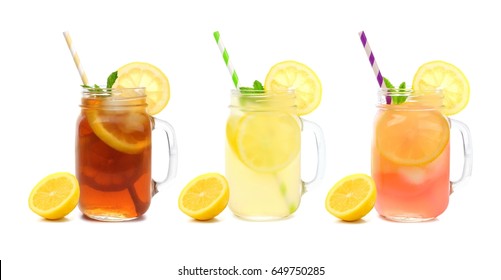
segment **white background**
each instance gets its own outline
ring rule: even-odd
[[[462,1],[315,1],[311,0],[247,1],[126,1],[3,1],[0,5],[0,68],[1,94],[0,252],[2,279],[173,279],[451,279],[501,279],[499,266],[501,247],[498,214],[501,195],[499,184],[499,119],[500,90],[497,84],[500,75],[499,30],[501,19],[492,1],[476,1],[466,4]],[[438,59],[453,63],[462,69],[471,83],[471,99],[468,107],[454,118],[467,123],[473,135],[474,153],[474,172],[469,182],[452,195],[448,210],[437,221],[418,224],[399,224],[382,220],[374,210],[360,222],[342,223],[325,211],[324,199],[331,186],[343,176],[357,172],[370,173],[370,142],[377,84],[358,36],[360,30],[365,30],[382,72],[395,83],[410,82],[416,69],[425,62]],[[99,223],[84,219],[78,209],[59,222],[47,222],[29,210],[27,201],[30,190],[44,176],[57,171],[74,172],[74,132],[79,103],[81,82],[62,35],[64,30],[69,30],[91,83],[103,84],[108,74],[123,64],[134,61],[147,61],[163,69],[171,83],[171,101],[158,117],[170,122],[176,129],[179,148],[178,177],[155,196],[150,210],[141,220],[125,223]],[[251,84],[255,78],[263,81],[270,67],[280,61],[291,59],[305,63],[317,72],[323,84],[323,100],[317,111],[305,117],[323,127],[327,146],[327,167],[324,179],[306,194],[298,211],[290,219],[274,222],[258,223],[239,220],[227,209],[212,222],[194,222],[177,209],[178,194],[186,183],[199,174],[212,171],[224,173],[224,130],[232,82],[212,36],[215,30],[220,32],[243,84]],[[257,277],[183,277],[176,274],[181,267],[233,267],[271,269],[276,266],[325,266],[326,276],[282,277],[268,275]],[[453,176],[457,176],[461,157],[453,156]],[[305,154],[303,164],[307,178],[311,163]],[[157,163],[156,175],[162,171]]]

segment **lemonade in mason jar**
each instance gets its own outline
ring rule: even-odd
[[[322,178],[325,167],[325,147],[322,129],[317,125],[300,117],[314,111],[321,101],[321,84],[313,70],[301,63],[294,61],[284,61],[273,65],[267,75],[264,86],[256,80],[253,88],[242,87],[231,91],[230,112],[226,126],[226,176],[229,182],[230,192],[229,206],[233,213],[242,218],[253,220],[267,220],[287,217],[297,210],[302,196],[308,187]],[[303,181],[301,177],[301,131],[309,131],[314,135],[316,146],[316,156],[317,160],[314,178],[309,181]]]
[[[248,217],[286,217],[295,211],[299,205],[303,187],[300,177],[301,122],[296,111],[294,93],[264,93],[244,95],[237,91],[233,91],[231,98],[231,112],[227,122],[226,131],[226,176],[230,183],[231,193],[229,207],[237,216]]]
[[[227,51],[221,40],[219,32],[215,31],[214,36],[236,89],[231,91],[230,112],[226,125],[226,176],[230,190],[229,207],[236,216],[251,220],[267,220],[287,217],[297,210],[302,195],[309,185],[322,178],[325,166],[325,150],[322,129],[315,124],[298,117],[313,112],[321,102],[322,90],[320,81],[316,74],[306,65],[292,60],[282,61],[271,67],[266,77],[264,86],[257,79],[251,87],[241,87],[238,76],[232,65]],[[314,133],[317,146],[317,166],[314,178],[308,182],[301,181],[301,132],[304,128],[310,130]]]

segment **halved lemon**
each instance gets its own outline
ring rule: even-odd
[[[469,101],[470,89],[468,80],[461,70],[453,64],[438,60],[426,63],[419,67],[413,78],[413,90],[418,91],[425,90],[429,91],[440,90],[444,93],[443,112],[446,115],[453,115],[458,113],[466,107]]]
[[[312,112],[319,106],[322,96],[322,88],[320,80],[314,71],[304,64],[296,61],[289,60],[278,63],[271,67],[266,77],[264,87],[267,90],[295,90],[297,101],[298,115],[305,115]]]
[[[376,188],[373,178],[365,174],[358,173],[346,176],[337,182],[328,192],[325,202],[325,206],[328,212],[340,219],[346,221],[355,221],[361,219],[373,209],[376,199]]]
[[[190,181],[183,189],[180,194],[178,200],[178,206],[181,211],[192,218],[199,220],[209,220],[214,218],[222,212],[227,206],[229,199],[229,190],[228,183],[225,177],[218,173],[207,173],[199,176]]]
[[[66,172],[57,172],[47,176],[37,183],[37,184],[32,190],[29,197],[29,208],[35,213],[47,219],[54,220],[63,218],[71,212],[77,206],[79,198],[79,183],[74,175]]]
[[[254,112],[245,114],[241,119],[234,139],[237,152],[241,161],[250,168],[258,172],[266,172],[273,173],[285,167],[298,156],[300,149],[300,127],[297,118],[287,113],[273,112]]]
[[[426,164],[437,158],[443,151],[449,142],[449,124],[447,120],[439,111],[431,110],[388,110],[381,113],[376,121],[375,134],[376,147],[381,154],[388,159],[400,165],[417,166]]]
[[[144,87],[147,97],[146,101],[148,105],[147,108],[147,112],[151,115],[157,114],[163,110],[168,103],[170,98],[170,86],[168,78],[160,69],[153,65],[145,62],[133,62],[123,66],[118,69],[118,77],[113,86],[115,88],[133,88]]]

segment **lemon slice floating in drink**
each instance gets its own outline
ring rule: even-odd
[[[123,66],[118,69],[118,77],[113,87],[122,88],[133,88],[144,87],[147,97],[147,105],[148,103],[147,112],[151,115],[155,115],[162,111],[168,103],[170,98],[170,86],[169,81],[165,74],[160,69],[153,65],[145,62],[133,62]]]
[[[229,146],[233,151],[236,154],[238,154],[238,150],[236,142],[236,138],[238,130],[239,130],[240,124],[243,118],[239,116],[229,116],[231,117],[227,120],[226,129],[226,135]]]
[[[66,172],[57,172],[47,176],[37,183],[37,184],[32,190],[29,197],[29,206],[32,211],[40,216],[50,220],[61,219],[70,213],[77,206],[79,198],[79,183],[74,175]]]
[[[443,113],[448,116],[456,114],[463,110],[467,105],[469,101],[470,91],[469,83],[466,77],[459,68],[449,63],[442,61],[431,61],[420,66],[413,79],[413,89],[417,91],[426,90],[440,90],[444,93]]]
[[[129,154],[135,154],[140,152],[151,144],[150,138],[146,137],[144,130],[150,130],[150,121],[147,115],[140,112],[127,112],[119,110],[98,110],[89,109],[86,113],[89,124],[96,135],[103,141],[116,150]],[[121,67],[117,70],[118,76],[112,88],[123,89],[144,88],[146,96],[147,110],[148,114],[153,115],[158,113],[164,109],[170,98],[170,88],[168,79],[162,71],[154,65],[143,62],[132,62]],[[114,121],[107,122],[107,120],[120,119],[120,122]],[[127,97],[127,91],[122,96]]]
[[[236,150],[242,162],[250,168],[258,172],[268,172],[273,173],[285,167],[298,156],[300,145],[300,128],[296,118],[287,113],[269,112],[255,112],[244,115],[239,123],[233,143],[236,145]]]
[[[338,181],[330,190],[327,195],[325,202],[325,206],[328,212],[340,219],[346,221],[355,221],[360,219],[367,215],[374,207],[376,198],[376,189],[374,180],[369,176],[365,174],[353,174],[345,177]]]
[[[192,218],[199,220],[209,220],[214,218],[222,212],[227,206],[229,199],[229,187],[226,178],[222,175],[218,173],[207,173],[199,176],[190,181],[183,189],[180,194],[178,200],[178,206],[181,211]]]
[[[449,125],[447,119],[438,111],[431,110],[413,111],[388,110],[381,113],[375,129],[376,140],[376,146],[383,156],[396,163],[402,165],[417,166],[426,164],[437,158],[442,152],[449,142]]]
[[[91,109],[86,111],[86,115],[89,124],[95,134],[104,142],[116,150],[128,154],[138,154],[151,144],[151,139],[143,132],[150,129],[150,120],[147,114],[139,112],[129,112],[117,110],[103,110],[99,111]]]
[[[322,95],[322,88],[320,80],[312,69],[304,64],[294,61],[289,60],[275,64],[269,71],[266,77],[264,87],[267,90],[287,90],[292,89],[296,92],[298,115],[305,115],[315,110],[320,103]]]

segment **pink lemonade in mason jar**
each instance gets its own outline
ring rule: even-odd
[[[450,127],[448,119],[439,111],[442,98],[440,94],[421,95],[411,95],[407,94],[405,104],[380,104],[374,123],[374,134],[372,146],[372,174],[378,190],[376,204],[376,208],[380,215],[391,220],[414,221],[433,219],[442,213],[448,206],[450,190],[449,172],[450,168]]]
[[[449,196],[459,183],[471,175],[472,163],[472,156],[471,135],[467,126],[461,122],[450,118],[443,114],[446,110],[443,91],[439,90],[386,89],[380,89],[378,111],[375,117],[372,147],[372,176],[376,182],[377,194],[375,208],[381,216],[392,221],[407,222],[417,222],[435,219],[446,210],[449,202]],[[450,182],[450,128],[456,128],[461,133],[464,161],[462,174],[458,181]]]
[[[360,31],[359,36],[380,88],[378,95],[378,111],[375,117],[372,141],[372,157],[371,168],[377,191],[375,208],[381,216],[392,221],[407,222],[420,222],[434,219],[445,211],[449,202],[449,196],[458,184],[462,182],[471,175],[472,165],[472,155],[471,134],[466,124],[448,117],[462,111],[468,103],[470,92],[469,83],[466,77],[459,68],[449,63],[438,60],[428,62],[420,66],[414,75],[411,89],[405,88],[405,82],[398,87],[393,86],[381,73],[364,31]],[[450,128],[457,128],[461,134],[463,147],[464,164],[461,177],[456,181],[450,182]]]

